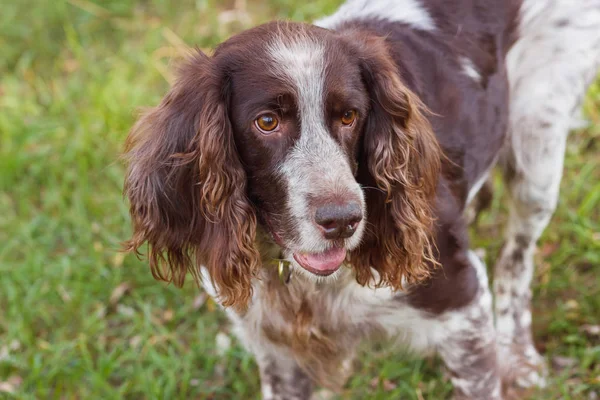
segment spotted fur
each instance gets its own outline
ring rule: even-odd
[[[140,118],[129,137],[126,188],[135,230],[127,248],[134,251],[147,241],[150,245],[150,264],[155,277],[181,284],[188,269],[223,307],[240,342],[255,356],[260,371],[262,396],[266,399],[308,399],[318,385],[338,391],[352,372],[352,361],[361,342],[376,339],[423,354],[438,353],[450,371],[456,399],[502,399],[501,383],[527,386],[544,384],[544,364],[532,341],[530,304],[534,246],[550,219],[556,205],[567,136],[585,92],[600,65],[600,0],[482,0],[449,2],[444,0],[351,0],[314,25],[277,21],[240,33],[218,46],[212,58],[200,53],[186,62],[173,89],[158,106]],[[498,162],[509,189],[509,217],[504,247],[494,269],[493,303],[484,264],[470,249],[464,213]],[[316,215],[323,206],[339,205],[338,215],[350,201],[359,205],[360,221],[346,230],[347,236],[327,236]],[[298,254],[326,258],[332,248],[346,258],[325,275],[300,263]],[[277,129],[266,132],[255,123],[266,111],[278,119]],[[340,123],[347,109],[359,115],[351,125]],[[277,263],[287,266],[283,277],[277,272]]]
[[[600,66],[600,0],[585,0],[575,3],[565,0],[527,0],[523,2],[519,31],[519,39],[508,54],[507,59],[511,89],[509,140],[503,151],[501,164],[509,193],[509,219],[505,234],[505,242],[494,270],[495,311],[501,360],[504,368],[520,386],[544,385],[546,370],[544,360],[535,348],[531,331],[531,284],[534,272],[533,258],[537,241],[548,224],[557,204],[567,138],[570,129],[579,124],[579,111],[587,88],[596,75]]]

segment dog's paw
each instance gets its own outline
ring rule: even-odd
[[[511,350],[510,355],[504,358],[503,366],[504,374],[503,378],[504,396],[505,400],[519,399],[524,398],[532,394],[538,389],[546,387],[548,374],[548,367],[545,358],[539,354],[534,347],[531,345],[526,347],[514,346]]]

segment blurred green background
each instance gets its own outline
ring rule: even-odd
[[[126,201],[122,197],[123,166],[118,156],[138,108],[156,104],[170,85],[172,65],[191,44],[206,50],[240,30],[276,17],[308,21],[333,11],[340,0],[301,1],[291,0],[242,1],[82,0],[0,0],[0,399],[250,399],[259,397],[259,382],[255,364],[234,339],[231,343],[224,315],[189,281],[182,290],[152,280],[146,263],[118,252],[120,241],[128,238],[130,231]],[[550,387],[531,396],[540,399],[598,399],[600,395],[600,253],[600,160],[598,156],[600,133],[600,84],[592,86],[584,109],[591,126],[573,133],[569,142],[562,196],[557,214],[540,243],[535,280],[534,327],[538,345],[553,366]],[[437,360],[411,358],[385,346],[366,346],[358,361],[355,375],[340,398],[365,399],[445,399],[452,389]],[[501,244],[502,226],[506,218],[501,206],[502,188],[499,184],[492,208],[472,231],[474,243],[487,250],[487,264],[491,264]]]

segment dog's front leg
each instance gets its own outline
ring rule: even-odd
[[[300,367],[287,347],[274,344],[260,330],[256,330],[256,325],[250,321],[240,318],[232,313],[227,313],[234,325],[234,331],[246,349],[253,354],[258,365],[260,375],[262,400],[310,400],[315,386],[312,381]]]
[[[310,400],[314,386],[313,382],[300,367],[287,347],[275,344],[266,337],[251,318],[241,318],[231,312],[227,313],[234,326],[234,331],[246,349],[253,354],[258,365],[260,374],[262,399],[267,400]]]
[[[313,383],[299,366],[288,348],[284,346],[275,344],[267,338],[263,329],[263,319],[273,315],[275,319],[279,318],[275,311],[263,311],[264,304],[260,302],[264,299],[258,292],[261,287],[257,287],[255,294],[255,301],[243,315],[230,308],[225,310],[226,314],[232,325],[232,330],[246,350],[254,355],[260,374],[262,399],[267,400],[310,400],[313,390]],[[208,294],[217,299],[216,291],[210,282],[206,270],[202,270],[203,276],[203,285]]]
[[[257,308],[253,308],[245,317],[241,317],[232,312],[228,312],[228,316],[233,324],[233,330],[247,350],[254,355],[260,374],[262,399],[267,400],[310,400],[314,385],[312,381],[300,367],[287,347],[275,344],[265,336],[264,332],[255,318]]]
[[[477,272],[479,280],[478,293],[470,303],[459,309],[442,314],[438,317],[440,324],[436,340],[436,348],[450,371],[452,382],[454,386],[454,400],[498,400],[502,399],[501,386],[501,373],[498,365],[496,335],[493,323],[492,304],[492,298],[488,286],[486,270],[484,265],[474,253],[469,252],[469,260]]]
[[[294,359],[283,349],[275,349],[273,348],[261,354],[256,354],[256,360],[259,366],[261,382],[261,389],[263,400],[310,400],[313,389],[313,384],[309,377],[302,371]]]

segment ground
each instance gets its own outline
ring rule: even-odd
[[[258,6],[239,1],[90,0],[24,1],[3,2],[0,19],[0,291],[0,398],[33,399],[257,399],[260,387],[255,364],[234,339],[230,347],[226,319],[190,280],[182,290],[154,281],[145,262],[118,252],[120,244],[130,233],[127,204],[122,197],[123,166],[118,154],[138,108],[157,104],[172,78],[171,64],[186,51],[185,43],[208,49],[239,30],[276,17],[307,21],[334,10],[339,0],[266,0]],[[549,388],[532,396],[537,399],[597,399],[600,395],[600,251],[600,82],[591,89],[584,109],[590,125],[573,133],[568,148],[562,195],[556,215],[540,242],[535,280],[534,327],[537,344],[554,366]],[[410,358],[382,346],[366,347],[341,399],[444,399],[452,389],[437,360]],[[472,234],[476,246],[485,248],[489,265],[501,246],[501,230],[506,217],[501,201],[502,189],[498,182],[494,202]]]

